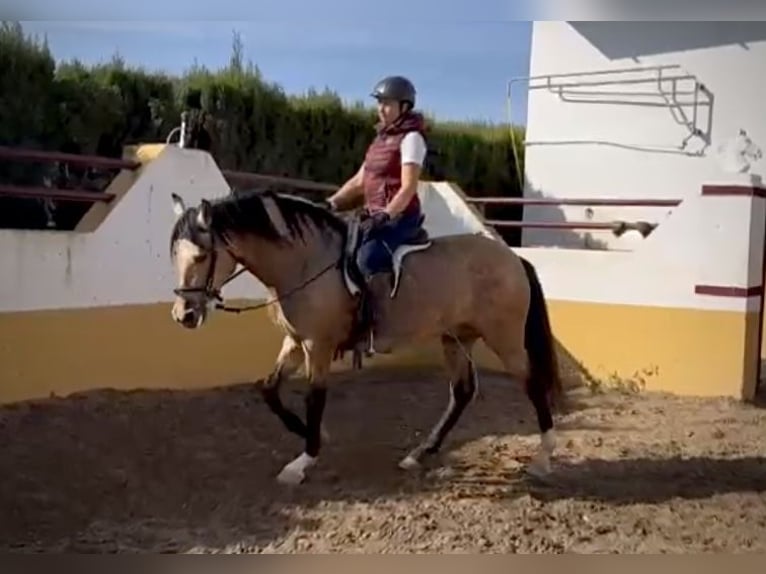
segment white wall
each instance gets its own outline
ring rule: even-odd
[[[644,66],[678,64],[683,69],[663,72],[668,77],[687,73],[693,75],[713,93],[712,107],[698,107],[698,126],[710,136],[710,146],[698,156],[705,143],[693,137],[685,150],[678,149],[689,131],[676,121],[667,107],[649,107],[638,102],[664,102],[656,82],[569,89],[565,97],[589,98],[587,103],[564,102],[556,92],[545,89],[529,90],[526,162],[527,195],[580,197],[686,198],[700,194],[701,185],[724,177],[715,148],[744,128],[755,143],[766,149],[766,23],[708,22],[566,22],[547,21],[534,23],[530,72],[531,76]],[[594,207],[593,221],[642,218],[663,223],[674,208],[644,208]],[[527,229],[523,235],[525,245],[583,245],[583,232]],[[586,220],[585,207],[530,207],[525,207],[525,219],[564,220]],[[639,72],[626,75],[582,76],[551,81],[555,82],[656,78],[656,72]],[[641,240],[634,237],[614,238],[610,233],[592,232],[594,238],[616,248],[640,246]],[[752,172],[763,175],[766,170],[766,158],[753,164]],[[678,90],[692,90],[694,82],[687,80],[677,82]],[[605,92],[597,95],[576,95],[583,90]],[[683,106],[683,111],[691,119],[693,106]],[[514,96],[527,87],[525,83],[514,87]],[[677,96],[676,101],[691,101],[693,96]],[[663,83],[664,90],[671,91],[671,83]],[[604,102],[609,99],[621,100],[622,104]]]
[[[766,202],[763,198],[737,197],[696,197],[688,199],[674,212],[667,225],[658,229],[635,252],[537,247],[525,247],[514,250],[536,266],[547,297],[560,300],[715,310],[758,311],[760,303],[759,298],[720,297],[695,294],[695,284],[747,287],[761,284]]]
[[[0,230],[0,312],[171,302],[175,279],[169,258],[169,237],[174,221],[170,193],[179,193],[191,206],[202,198],[225,195],[230,189],[208,153],[169,146],[143,168],[135,183],[94,233]],[[756,308],[758,298],[744,299],[695,296],[695,283],[749,286],[762,278],[761,251],[748,252],[749,246],[763,240],[766,202],[763,198],[691,196],[674,212],[667,225],[657,230],[635,253],[526,247],[517,251],[537,266],[547,297],[562,300],[735,310]],[[426,228],[433,237],[461,233],[479,233],[498,239],[464,201],[462,191],[452,183],[422,183],[419,192],[426,214]],[[225,297],[261,299],[267,295],[261,283],[245,273],[225,288]]]
[[[464,233],[478,233],[494,239],[501,240],[492,230],[484,225],[480,216],[464,202],[463,193],[458,186],[447,182],[422,182],[419,186],[418,191],[421,202],[422,208],[426,216],[424,225],[430,236],[436,237]]]
[[[165,148],[158,158],[145,166],[135,183],[94,233],[50,231],[36,231],[0,230],[0,267],[6,271],[0,276],[0,312],[152,303],[172,300],[175,277],[169,261],[169,236],[175,217],[172,210],[171,193],[178,193],[191,205],[203,197],[214,197],[227,193],[229,187],[209,154],[169,146]],[[226,291],[238,296],[262,296],[265,291],[261,284],[240,276]]]
[[[169,237],[175,218],[172,208],[171,193],[176,192],[191,206],[204,197],[210,198],[228,194],[229,187],[211,156],[204,152],[167,146],[157,158],[144,166],[136,181],[94,233],[49,231],[0,230],[0,312],[73,308],[165,302],[172,301],[175,278],[169,257]],[[465,232],[479,232],[491,235],[478,218],[462,201],[458,191],[447,182],[422,183],[419,190],[426,214],[426,229],[434,236]],[[225,287],[225,297],[263,299],[268,294],[261,283],[248,274],[243,274]]]

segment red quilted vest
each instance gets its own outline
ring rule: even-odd
[[[406,134],[415,131],[424,135],[425,123],[422,115],[414,112],[409,112],[400,117],[397,121],[388,127],[378,128],[378,133],[368,149],[364,161],[364,184],[365,206],[372,213],[383,210],[401,187],[401,164],[400,143]],[[419,198],[416,193],[405,210],[406,214],[419,213],[421,208]]]

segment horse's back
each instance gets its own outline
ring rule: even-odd
[[[457,234],[432,238],[432,247],[424,253],[426,259],[449,262],[450,266],[460,263],[469,267],[474,271],[490,275],[496,274],[500,277],[524,272],[519,257],[502,241],[488,237],[482,234]]]
[[[528,281],[520,259],[504,242],[479,234],[459,234],[432,238],[432,246],[424,251],[408,255],[403,264],[403,272],[400,290],[396,296],[441,306],[468,309],[475,309],[480,306],[509,304],[511,299],[522,303],[528,296]]]

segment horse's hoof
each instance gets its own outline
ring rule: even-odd
[[[525,467],[525,472],[529,475],[535,478],[541,479],[545,479],[549,477],[551,473],[551,466],[550,461],[540,460],[534,460]]]
[[[283,484],[290,485],[297,485],[303,482],[305,478],[305,473],[306,469],[312,466],[316,463],[316,458],[303,453],[284,467],[277,477],[277,481]]]
[[[277,477],[277,481],[282,484],[292,486],[301,484],[305,479],[305,472],[299,469],[285,467],[279,474]]]
[[[398,467],[404,470],[411,470],[419,468],[421,466],[419,462],[415,457],[409,455],[400,461]]]

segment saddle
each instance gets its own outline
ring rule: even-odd
[[[342,271],[345,284],[347,289],[352,296],[357,297],[357,303],[354,321],[347,340],[341,345],[336,353],[336,358],[340,358],[349,350],[353,351],[353,367],[359,370],[362,366],[362,354],[373,355],[368,351],[364,350],[365,343],[369,340],[370,331],[373,321],[373,300],[374,294],[370,292],[364,277],[356,263],[357,253],[361,245],[362,237],[360,231],[361,218],[355,217],[349,221],[344,253],[342,260]],[[392,266],[385,272],[389,275],[390,297],[394,298],[398,290],[404,258],[410,253],[424,250],[431,246],[432,241],[426,230],[422,226],[425,217],[422,214],[418,223],[419,227],[416,235],[398,247],[392,255]]]

